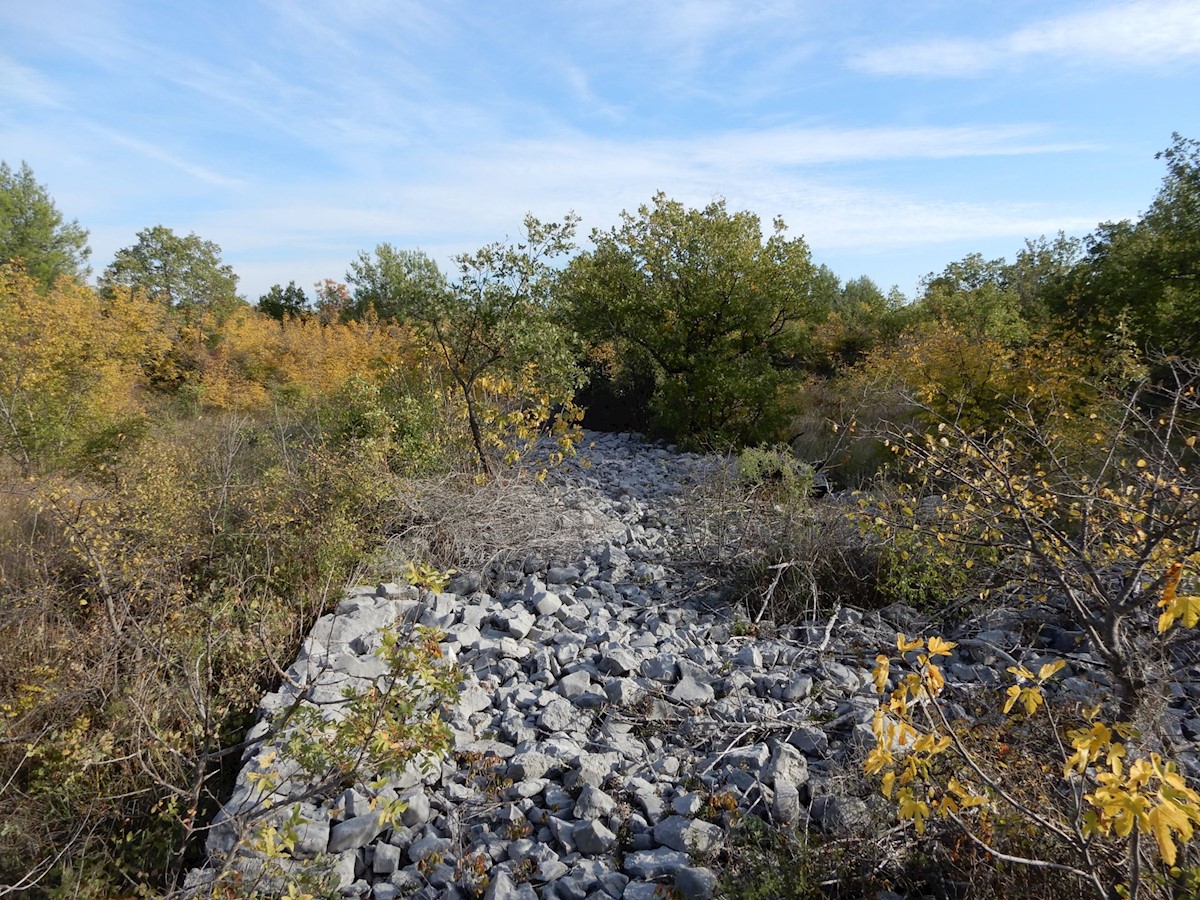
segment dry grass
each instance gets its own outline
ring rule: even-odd
[[[383,576],[399,571],[408,561],[420,561],[441,569],[492,574],[505,562],[537,556],[549,561],[568,561],[577,558],[586,545],[620,529],[620,523],[585,509],[586,497],[578,492],[567,493],[528,477],[501,473],[481,484],[472,476],[463,474],[413,480],[401,494],[386,546],[355,572],[356,577]]]
[[[712,476],[687,494],[681,509],[683,539],[679,550],[687,559],[705,569],[714,581],[734,585],[750,621],[769,619],[781,625],[814,618],[838,603],[873,606],[874,580],[878,565],[872,544],[851,519],[845,502],[839,498],[811,499],[806,496],[781,496],[768,485],[747,483],[738,478],[733,462],[716,470]]]

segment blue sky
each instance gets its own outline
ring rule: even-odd
[[[252,301],[274,283],[342,278],[355,254],[382,241],[427,251],[444,265],[452,255],[515,234],[526,211],[551,221],[574,209],[588,229],[609,227],[659,191],[697,207],[718,196],[769,221],[779,214],[843,280],[864,274],[912,295],[920,277],[972,252],[1011,257],[1026,239],[1059,231],[1083,235],[1101,221],[1135,217],[1149,205],[1165,170],[1153,155],[1169,145],[1172,131],[1200,138],[1200,0],[1113,2],[774,0],[472,0],[214,0],[200,3],[141,0],[3,0],[0,14],[0,159],[28,162],[66,216],[89,228],[97,272],[143,228],[159,224],[219,242]]]

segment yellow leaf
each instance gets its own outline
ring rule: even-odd
[[[1044,665],[1040,667],[1037,678],[1039,683],[1043,682],[1061,670],[1066,664],[1065,660],[1060,659]]]
[[[936,656],[949,656],[956,644],[935,636],[930,638],[928,642],[928,649],[930,654]]]
[[[1150,811],[1148,815],[1149,825],[1155,836],[1164,863],[1169,866],[1174,865],[1176,860],[1176,849],[1172,834],[1172,828],[1162,807],[1158,807]]]
[[[1003,708],[1004,714],[1008,714],[1017,701],[1022,691],[1018,686],[1014,685],[1008,688],[1006,692],[1007,698]]]
[[[873,671],[873,679],[877,692],[881,694],[884,692],[887,683],[890,665],[890,659],[886,656],[881,654],[876,657],[876,665]]]
[[[884,796],[890,800],[894,785],[896,776],[894,771],[890,771],[882,778],[882,792]]]
[[[925,643],[924,639],[920,638],[907,639],[903,633],[897,634],[897,647],[900,653],[903,653],[924,647]]]
[[[1040,691],[1035,688],[1028,688],[1023,690],[1024,696],[1024,704],[1027,714],[1032,715],[1043,701]]]

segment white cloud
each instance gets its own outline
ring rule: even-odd
[[[61,94],[52,82],[41,73],[4,56],[0,56],[0,105],[18,107],[61,107]]]
[[[634,210],[660,190],[690,206],[702,206],[720,194],[732,208],[757,211],[766,226],[777,213],[818,252],[850,249],[865,254],[951,242],[1004,238],[1013,241],[1060,229],[1085,230],[1110,213],[1110,209],[1068,210],[1053,205],[959,200],[922,189],[925,196],[864,187],[842,170],[830,175],[813,165],[866,160],[923,160],[991,154],[1050,153],[1068,148],[1025,125],[991,128],[782,129],[726,134],[694,140],[622,142],[569,134],[546,140],[491,141],[469,151],[441,153],[369,186],[349,179],[246,189],[237,206],[210,213],[187,226],[220,243],[242,278],[245,292],[256,297],[275,282],[293,279],[306,287],[321,277],[341,277],[356,252],[382,241],[424,249],[445,265],[450,256],[507,236],[515,238],[524,211],[554,221],[573,209],[583,217],[584,231],[616,225],[621,210]]]
[[[1005,35],[990,39],[933,38],[866,51],[851,57],[850,67],[881,75],[975,76],[1037,58],[1047,58],[1069,64],[1095,64],[1107,66],[1158,68],[1182,61],[1200,59],[1200,4],[1192,0],[1163,0],[1157,3],[1140,0],[1046,19]]]
[[[89,126],[93,132],[114,144],[131,150],[143,157],[166,165],[207,184],[223,188],[237,188],[245,183],[240,179],[224,175],[204,166],[181,157],[155,144],[142,140],[136,139],[104,126],[93,124]]]

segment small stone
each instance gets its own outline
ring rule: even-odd
[[[579,823],[574,829],[573,836],[576,845],[580,852],[590,855],[598,855],[606,852],[614,845],[616,838],[615,834],[600,821],[593,819],[589,821]]]
[[[604,688],[606,697],[609,702],[617,706],[626,707],[636,704],[646,692],[631,678],[612,678],[605,683]]]
[[[407,806],[401,814],[401,821],[405,826],[412,827],[426,823],[431,815],[431,805],[429,799],[422,790],[405,798]]]
[[[328,848],[329,854],[336,854],[348,850],[355,850],[368,844],[375,839],[384,828],[384,816],[377,811],[349,819],[336,825],[330,830]]]
[[[699,793],[689,792],[675,797],[672,802],[672,808],[677,815],[687,817],[694,817],[700,812],[704,805],[704,798]]]
[[[568,584],[579,578],[579,573],[575,568],[561,567],[555,567],[549,569],[546,573],[546,583],[556,585]]]
[[[347,887],[354,883],[356,876],[357,851],[353,850],[346,850],[335,855],[331,871],[331,875],[339,890]]]
[[[535,751],[528,751],[514,756],[509,764],[508,775],[515,780],[533,780],[543,778],[548,772],[557,767],[555,760],[545,754]]]
[[[630,651],[622,649],[615,649],[603,655],[598,664],[598,668],[602,673],[610,675],[623,676],[628,674],[636,669],[638,664],[637,659]]]
[[[641,675],[654,681],[667,682],[672,682],[677,678],[678,667],[676,658],[672,655],[661,655],[646,659],[641,664],[639,670]]]
[[[774,788],[774,797],[772,803],[772,817],[777,824],[786,825],[795,825],[800,821],[802,808],[798,787],[783,779],[777,779]]]
[[[591,676],[586,670],[579,670],[568,675],[562,676],[554,687],[555,691],[567,699],[574,699],[585,693],[591,687]]]
[[[477,573],[460,573],[450,579],[447,585],[447,592],[461,596],[466,596],[479,591],[482,585],[481,576]]]
[[[813,685],[813,680],[811,676],[798,674],[793,677],[783,689],[781,699],[788,702],[794,702],[806,698],[811,694]]]
[[[562,608],[563,604],[562,600],[555,594],[547,592],[542,592],[534,601],[534,607],[540,616],[552,616]]]
[[[537,896],[532,886],[528,883],[516,884],[508,872],[500,869],[490,881],[484,895],[485,900],[537,900]]]
[[[689,819],[679,816],[669,816],[654,826],[653,832],[655,840],[659,843],[678,851],[706,853],[719,846],[723,839],[723,832],[721,828],[711,823],[696,819]]]
[[[828,751],[828,737],[821,729],[810,726],[800,726],[788,736],[788,743],[795,747],[805,754],[815,756],[824,756]]]
[[[401,855],[401,849],[388,843],[376,843],[374,847],[373,871],[377,874],[389,875],[400,868]]]
[[[415,841],[408,847],[408,857],[413,864],[420,863],[433,854],[444,854],[452,847],[449,839],[437,837],[427,837]]]
[[[621,896],[622,900],[661,900],[663,895],[661,886],[652,883],[636,882],[631,881],[626,887]]]
[[[682,703],[707,703],[715,698],[714,688],[709,684],[703,683],[695,679],[692,675],[688,674],[681,678],[677,685],[670,692],[671,700]]]
[[[577,819],[594,819],[609,815],[615,810],[616,804],[612,797],[594,785],[586,784],[581,792],[574,808],[574,814]]]
[[[651,850],[637,851],[626,855],[623,868],[626,873],[632,877],[644,881],[650,881],[667,876],[673,876],[675,872],[688,865],[688,853],[664,847]]]
[[[820,796],[813,799],[811,810],[812,817],[826,832],[839,836],[848,836],[864,832],[870,826],[870,814],[866,803],[858,797]]]
[[[796,786],[806,783],[808,779],[808,764],[805,756],[789,744],[781,744],[776,747],[763,771],[763,779],[769,784],[773,784],[778,780],[784,780]]]
[[[581,723],[580,715],[569,701],[565,699],[557,698],[549,703],[542,712],[539,721],[541,728],[551,733],[567,731],[580,727]]]
[[[491,708],[493,703],[493,695],[476,684],[471,684],[460,692],[457,703],[457,709],[467,716],[477,712],[481,712]]]
[[[710,900],[713,896],[718,880],[716,874],[710,869],[702,867],[683,867],[675,873],[675,887],[685,900]]]

